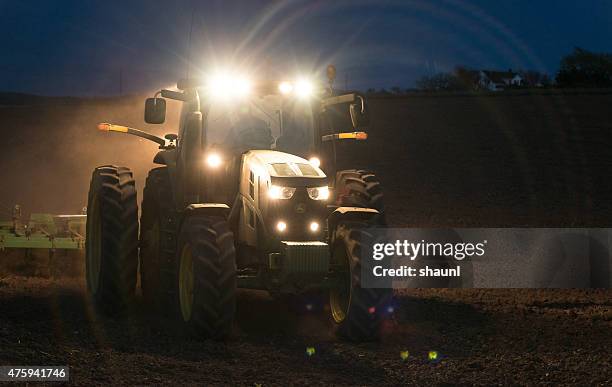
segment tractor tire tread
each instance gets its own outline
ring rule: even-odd
[[[90,209],[94,195],[98,195],[100,208],[99,213],[100,219],[93,219],[93,207],[88,215],[88,225],[92,222],[102,222],[100,240],[102,244],[101,263],[98,288],[95,294],[91,294],[95,305],[100,309],[109,314],[114,315],[122,314],[127,311],[132,301],[136,287],[138,256],[138,209],[135,183],[132,173],[128,168],[108,165],[94,169],[90,189],[88,210]],[[91,293],[91,287],[88,283],[88,287]]]

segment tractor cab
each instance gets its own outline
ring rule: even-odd
[[[246,93],[247,87],[238,81],[229,82],[226,78],[226,82],[210,82],[205,86],[198,88],[198,95],[202,96],[202,126],[205,133],[208,155],[213,155],[211,161],[223,160],[229,175],[236,177],[241,155],[250,150],[273,150],[301,157],[308,160],[314,166],[323,168],[328,175],[333,176],[338,170],[337,149],[346,149],[341,147],[342,140],[367,140],[366,128],[368,123],[367,110],[364,97],[357,93],[333,96],[334,91],[319,84],[298,80],[294,82],[280,81],[266,81],[250,85]],[[237,187],[224,190],[232,194],[237,193]],[[227,92],[226,88],[238,90],[243,92]]]
[[[299,98],[278,93],[262,94],[254,93],[248,96],[228,100],[224,99],[205,98],[202,106],[203,121],[207,134],[207,142],[212,147],[217,147],[235,153],[241,150],[258,149],[272,149],[298,155],[302,157],[309,157],[315,150],[316,145],[315,138],[316,134],[315,119],[313,112],[313,101],[307,98]]]

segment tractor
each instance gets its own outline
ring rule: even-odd
[[[138,272],[144,303],[176,323],[179,329],[206,338],[223,339],[230,333],[235,315],[237,288],[265,290],[275,297],[296,296],[310,292],[324,296],[334,329],[341,338],[356,341],[377,339],[391,296],[391,289],[375,289],[362,286],[361,272],[368,269],[371,260],[361,256],[365,244],[372,243],[371,228],[385,226],[382,190],[378,180],[372,172],[360,169],[341,169],[337,156],[342,143],[367,139],[368,113],[366,97],[356,92],[337,95],[332,86],[335,70],[332,65],[328,69],[329,87],[305,79],[252,82],[236,74],[218,74],[205,78],[180,80],[175,90],[162,89],[145,102],[145,123],[160,124],[165,122],[167,99],[182,104],[178,130],[161,138],[137,129],[108,123],[98,124],[98,130],[135,135],[158,143],[160,150],[152,161],[159,166],[149,172],[143,192],[140,221],[134,177],[129,167],[106,165],[93,170],[87,206],[86,275],[88,291],[97,307],[113,315],[128,312],[136,291]]]

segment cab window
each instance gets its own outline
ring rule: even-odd
[[[299,164],[296,164],[302,175],[303,176],[311,177],[315,177],[319,176],[317,172],[313,166],[309,164],[297,163]]]
[[[249,197],[250,195],[251,199],[254,199],[255,185],[255,176],[253,171],[251,170],[250,169],[249,176]]]
[[[289,164],[285,163],[274,163],[272,164],[271,164],[275,172],[278,176],[297,176],[297,174],[294,170]]]

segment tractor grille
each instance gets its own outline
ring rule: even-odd
[[[327,273],[329,266],[329,262],[330,256],[328,244],[317,241],[307,241],[301,242],[283,241],[284,250],[284,258],[282,264],[282,270],[285,275],[304,273]]]

